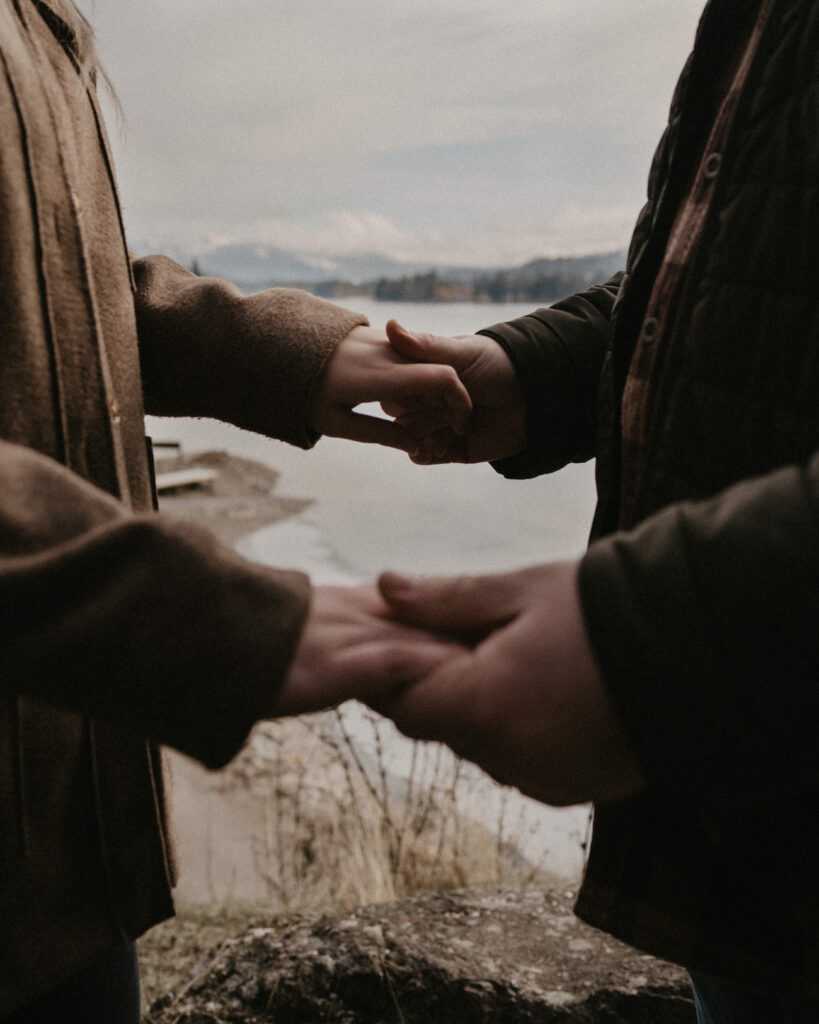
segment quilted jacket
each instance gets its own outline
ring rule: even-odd
[[[620,452],[622,395],[671,226],[703,153],[715,112],[715,83],[760,6],[746,0],[710,0],[651,169],[647,202],[636,225],[624,274],[552,308],[486,330],[506,348],[518,370],[527,400],[528,451],[497,466],[506,475],[524,477],[596,457],[598,503],[590,549],[580,565],[580,591],[589,634],[606,682],[649,784],[641,798],[597,808],[590,858],[576,910],[583,918],[637,946],[696,969],[819,996],[819,377],[819,7],[810,0],[774,0],[723,150],[711,164],[719,168],[713,198],[678,307],[676,328],[683,343],[667,354],[650,399],[655,412],[647,459],[638,480],[624,475]],[[620,517],[625,493],[634,511],[628,523]]]

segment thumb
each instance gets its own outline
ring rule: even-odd
[[[385,329],[390,346],[396,353],[410,360],[433,363],[442,363],[456,368],[463,353],[460,345],[450,338],[422,332],[411,332],[392,318],[387,323]]]
[[[406,622],[438,631],[451,632],[488,632],[508,622],[518,614],[521,606],[520,588],[516,585],[513,573],[493,576],[468,576],[413,579],[389,572],[381,575],[378,582],[380,592],[396,617]]]

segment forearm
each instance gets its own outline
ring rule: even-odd
[[[596,414],[600,376],[607,345],[610,315],[618,289],[621,275],[616,275],[606,283],[515,320],[484,329],[480,333],[491,336],[505,349],[517,372],[525,402],[528,445],[525,453],[493,464],[504,476],[522,478],[556,470],[569,463],[586,461],[594,456],[597,423]]]
[[[356,326],[367,322],[366,318],[296,289],[273,289],[246,297],[225,281],[198,277],[165,257],[149,257],[133,261],[137,290],[135,299],[146,410],[157,415],[210,416],[308,449],[318,438],[310,422],[310,403],[323,368],[341,340]]]
[[[819,786],[816,755],[819,732],[819,453],[808,466],[791,468],[739,484],[706,503],[673,505],[630,533],[617,535],[594,544],[581,564],[580,589],[590,637],[616,707],[650,785],[718,811],[725,804],[742,805],[798,793]]]
[[[306,611],[308,584],[303,576],[257,568],[221,547],[205,532],[163,520],[160,516],[132,517],[119,504],[52,461],[19,446],[0,444],[0,686],[7,692],[36,697],[96,717],[176,747],[215,768],[229,759],[240,747],[253,723],[274,705],[277,689],[285,677]]]

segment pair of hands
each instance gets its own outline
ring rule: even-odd
[[[312,418],[316,430],[327,435],[390,446],[407,452],[419,464],[490,461],[522,451],[526,444],[523,400],[516,372],[501,346],[487,336],[470,335],[451,338],[408,331],[392,319],[383,333],[368,327],[356,327],[339,345],[325,369],[313,401]],[[378,401],[390,421],[355,412],[356,404]]]
[[[392,718],[409,737],[442,741],[501,781],[554,805],[619,799],[636,793],[645,785],[605,688],[587,639],[577,588],[577,563],[541,566],[498,575],[415,581],[385,573],[377,587],[317,588],[297,654],[275,709],[278,715],[316,710],[354,697]],[[385,336],[369,328],[357,328],[344,340],[327,367],[314,404],[314,423],[323,433],[400,448],[421,464],[495,460],[521,451],[526,444],[522,396],[515,371],[499,344],[481,334],[452,338],[410,333],[391,320]],[[355,404],[378,400],[391,422],[354,412]]]
[[[554,805],[619,799],[641,791],[644,782],[606,691],[587,640],[576,585],[577,563],[559,563],[490,576],[412,580],[392,574],[382,575],[377,587],[317,588],[297,655],[279,698],[276,714],[301,713],[355,697],[391,718],[406,735],[420,739],[442,741],[504,783],[518,787],[525,794]]]

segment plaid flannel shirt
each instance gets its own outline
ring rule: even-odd
[[[619,524],[623,529],[636,525],[635,506],[659,412],[663,407],[666,392],[663,384],[675,371],[684,340],[677,329],[676,313],[713,196],[721,162],[721,155],[752,60],[773,1],[764,0],[744,48],[735,55],[733,75],[729,64],[725,94],[688,194],[677,215],[650,298],[630,367],[622,402],[621,422],[622,481]]]

